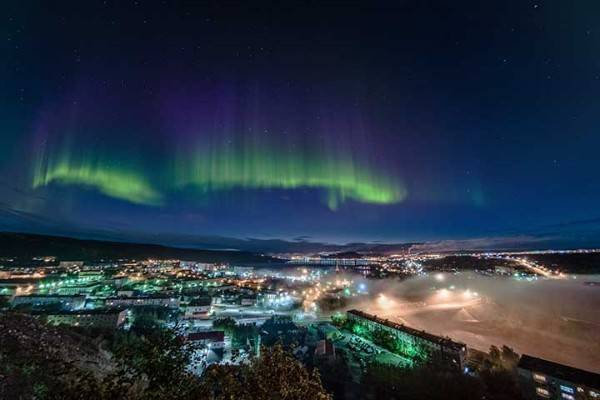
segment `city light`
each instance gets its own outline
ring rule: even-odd
[[[380,293],[377,298],[377,303],[380,307],[385,308],[391,307],[395,305],[396,303],[395,301],[384,294]]]

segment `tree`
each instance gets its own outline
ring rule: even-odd
[[[519,360],[519,355],[510,347],[504,346],[500,349],[495,346],[491,346],[488,355],[481,364],[478,372],[485,386],[488,398],[494,400],[504,400],[520,398],[520,392],[518,388],[516,367]]]
[[[314,358],[312,361],[312,366],[318,369],[323,386],[332,394],[335,399],[341,399],[348,398],[350,394],[355,387],[349,366],[348,360],[345,352],[336,350],[336,356],[334,360],[330,360],[325,358]]]
[[[305,341],[307,332],[306,328],[295,324],[290,317],[284,316],[273,316],[262,324],[261,329],[261,341],[267,346],[272,346],[276,344],[281,344],[288,349],[303,345]]]
[[[282,345],[277,345],[271,348],[262,348],[260,358],[254,358],[249,365],[234,366],[230,365],[211,365],[204,374],[201,381],[199,392],[202,399],[219,400],[233,399],[242,400],[328,400],[333,399],[322,386],[318,373],[314,370],[312,374],[288,353],[284,351]]]
[[[490,345],[489,356],[489,360],[493,365],[497,366],[501,365],[501,353],[497,346],[492,345],[491,347]]]
[[[143,379],[147,382],[146,396],[150,398],[173,399],[184,399],[191,398],[196,383],[194,378],[186,369],[191,364],[195,348],[191,343],[186,343],[183,337],[176,334],[176,331],[157,326],[151,331],[143,330],[144,334],[140,337],[133,332],[128,334],[124,333],[118,337],[113,347],[114,356],[123,364],[122,373]]]
[[[377,329],[371,332],[371,336],[372,342],[392,352],[397,352],[398,350],[396,345],[396,341],[393,335],[389,332],[383,329]]]
[[[67,400],[76,399],[97,400],[120,399],[135,400],[139,398],[133,384],[128,384],[129,376],[116,373],[115,364],[103,353],[99,351],[97,344],[67,327],[50,327],[31,317],[14,313],[0,313],[0,399],[60,399]]]
[[[0,310],[5,309],[3,308],[8,308],[10,304],[10,297],[2,295],[0,295]]]
[[[382,364],[372,363],[367,365],[367,369],[361,380],[360,391],[366,399],[388,399],[417,400],[426,399],[435,400],[439,399],[450,400],[473,400],[482,398],[483,389],[479,380],[456,371],[442,368],[433,365],[423,364],[411,369]]]
[[[332,324],[335,326],[339,328],[343,327],[346,323],[347,319],[343,314],[338,312],[331,316]]]
[[[165,322],[175,322],[176,320],[177,311],[161,306],[157,306],[149,305],[147,306],[142,306],[134,307],[132,310],[134,324],[139,320],[149,324],[151,320],[155,324],[162,324]]]
[[[187,400],[222,399],[261,400],[272,399],[289,400],[320,399],[327,400],[331,398],[322,387],[318,374],[311,374],[297,361],[280,347],[273,349],[264,349],[262,357],[240,366],[224,365],[211,366],[201,379],[187,371],[195,349],[174,331],[157,326],[152,330],[145,323],[134,332],[118,332],[108,337],[85,337],[82,333],[94,335],[94,330],[74,330],[67,326],[49,327],[30,317],[12,313],[8,316],[0,312],[0,399],[73,400]]]
[[[255,324],[241,324],[234,327],[232,334],[232,346],[238,348],[245,346],[249,340],[255,339],[258,335],[258,329]]]
[[[511,348],[503,344],[502,349],[501,356],[503,363],[504,367],[509,370],[515,370],[520,359],[520,356]]]
[[[230,317],[225,317],[223,318],[218,318],[214,320],[213,319],[213,324],[212,324],[214,329],[224,331],[226,335],[231,336],[237,324],[235,320],[236,319],[234,319]]]

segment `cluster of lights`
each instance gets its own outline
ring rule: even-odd
[[[449,298],[454,292],[455,294],[455,289],[454,285],[452,285],[448,288],[442,288],[438,289],[436,293],[439,297],[444,299]],[[479,297],[479,293],[475,291],[471,291],[470,289],[465,289],[467,290],[462,291],[462,297],[466,299],[471,299]]]
[[[391,307],[395,305],[396,303],[395,301],[384,294],[382,293],[381,292],[377,298],[377,303],[380,307],[385,308]]]

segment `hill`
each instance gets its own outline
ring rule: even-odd
[[[268,263],[276,260],[272,258],[249,252],[204,250],[170,247],[159,245],[93,240],[87,240],[65,237],[18,233],[7,232],[0,234],[0,257],[7,257],[28,260],[36,256],[55,256],[61,260],[77,260],[88,261],[155,258],[168,259],[177,259],[206,262],[224,262],[245,264],[250,263]]]

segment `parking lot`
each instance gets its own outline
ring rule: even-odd
[[[369,341],[349,332],[344,331],[340,331],[341,335],[333,342],[336,346],[347,350],[355,357],[358,364],[364,368],[367,362],[371,361],[379,363],[403,367],[408,367],[413,365],[412,360],[390,352],[387,350],[376,345]]]

